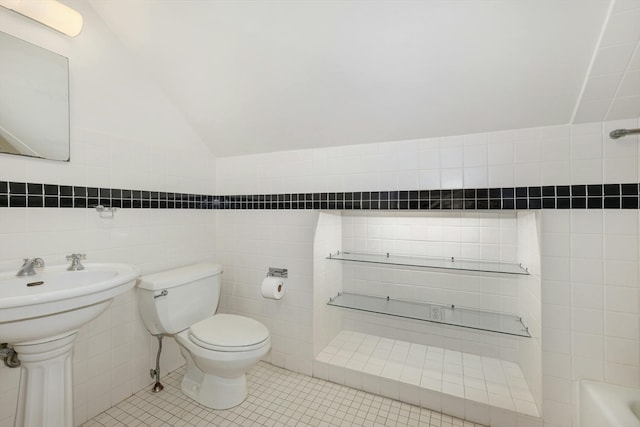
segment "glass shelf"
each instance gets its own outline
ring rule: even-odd
[[[403,256],[386,254],[369,254],[345,252],[339,252],[329,255],[326,259],[346,261],[392,265],[401,266],[431,268],[498,273],[521,275],[529,275],[528,269],[523,268],[521,264],[475,260],[461,259],[454,258],[416,257]]]
[[[411,319],[499,333],[523,337],[531,337],[527,328],[523,323],[521,317],[514,315],[446,305],[396,299],[343,292],[329,300],[328,305],[350,309]]]

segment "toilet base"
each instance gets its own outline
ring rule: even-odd
[[[208,350],[195,344],[189,339],[188,330],[184,330],[175,336],[181,352],[186,361],[186,369],[181,388],[184,394],[206,407],[214,409],[227,409],[241,404],[246,398],[248,394],[247,382],[245,373],[263,357],[270,350],[270,338],[266,339],[261,347],[246,351],[229,352]]]
[[[204,406],[214,409],[228,409],[238,405],[244,401],[248,394],[246,375],[235,378],[224,378],[209,374],[202,374],[200,379],[192,378],[187,374],[183,378],[181,388],[183,393]]]

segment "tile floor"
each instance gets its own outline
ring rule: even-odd
[[[521,424],[531,425],[540,420],[537,407],[520,367],[516,363],[466,353],[349,331],[341,331],[314,360],[314,376],[376,394],[445,412],[460,417],[483,423],[499,425],[512,425],[514,417],[521,419]]]
[[[163,378],[162,382],[165,387],[162,393],[151,393],[150,386],[81,425],[85,427],[184,426],[240,426],[244,427],[259,426],[395,426],[446,427],[484,427],[477,424],[415,406],[279,368],[261,361],[248,372],[249,396],[240,406],[226,410],[214,410],[203,407],[182,394],[180,390],[180,382],[185,368],[176,370]]]

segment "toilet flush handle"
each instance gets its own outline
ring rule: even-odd
[[[154,295],[154,299],[168,295],[168,290],[165,289],[160,292],[160,294]]]

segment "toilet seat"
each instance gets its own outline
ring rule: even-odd
[[[210,350],[226,352],[234,352],[249,351],[262,347],[269,338],[269,331],[263,324],[253,319],[247,317],[227,314],[217,314],[193,324],[189,329],[189,337],[190,341],[199,346]]]

